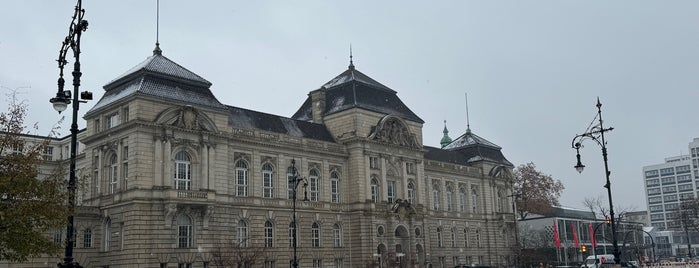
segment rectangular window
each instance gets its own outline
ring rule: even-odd
[[[313,268],[322,268],[322,260],[320,259],[313,259]]]
[[[339,258],[338,259],[334,259],[334,268],[342,268],[344,267],[343,260],[344,259]]]
[[[664,216],[661,212],[660,214],[651,214],[651,220],[664,220]]]
[[[673,193],[677,191],[677,190],[676,186],[665,186],[667,187],[662,187],[662,190],[663,194],[669,193]]]
[[[51,146],[47,146],[43,148],[42,156],[43,160],[49,161],[53,160],[53,147]]]
[[[61,245],[62,243],[62,231],[60,230],[55,230],[53,234],[53,239],[54,243]]]
[[[660,169],[660,174],[661,176],[670,175],[674,175],[674,168],[670,167],[671,168],[666,168]]]
[[[680,166],[676,167],[676,173],[679,174],[685,173],[689,173],[691,169],[689,165],[682,165],[684,166]]]
[[[273,174],[272,170],[263,170],[263,197],[266,198],[271,198],[274,196],[273,193]]]
[[[674,184],[675,182],[675,178],[673,177],[664,177],[666,178],[661,178],[661,182],[663,185]]]
[[[665,207],[665,210],[669,211],[670,210],[674,210],[678,208],[678,204],[676,203],[670,203],[672,204],[667,204],[663,207]]]
[[[119,125],[119,115],[118,113],[114,113],[107,116],[106,129],[109,129],[115,127]]]
[[[369,157],[369,164],[371,169],[379,169],[379,164],[378,157]]]
[[[678,199],[677,195],[673,194],[671,195],[667,195],[663,196],[663,200],[666,202],[668,202],[677,201]]]
[[[649,195],[653,195],[660,194],[661,192],[660,188],[652,188],[647,190],[648,194]]]
[[[396,186],[396,182],[391,180],[390,180],[388,181],[387,182],[387,199],[388,203],[392,203],[394,202],[396,193],[395,194]]]
[[[657,197],[651,197],[648,199],[648,203],[658,203],[662,202],[662,198],[659,196],[655,196]]]
[[[178,268],[192,268],[192,264],[190,263],[178,263]]]
[[[693,189],[692,184],[681,184],[683,185],[678,185],[678,190],[682,192],[683,191],[692,191]]]
[[[83,248],[91,248],[92,246],[92,233],[91,229],[85,229],[83,233]]]
[[[190,225],[182,225],[178,226],[178,248],[189,248],[191,247],[192,239],[192,226]]]
[[[275,261],[272,261],[268,260],[264,262],[264,268],[273,268],[277,267],[275,265]]]
[[[678,183],[691,182],[692,179],[690,174],[687,174],[683,175],[678,175],[677,177],[677,181]]]
[[[338,203],[340,202],[339,191],[339,181],[336,179],[331,179],[331,202],[334,203]]]
[[[659,174],[658,170],[649,170],[651,171],[646,171],[645,174],[646,178],[650,178],[659,176]]]
[[[650,179],[646,181],[646,186],[649,187],[658,186],[660,185],[660,181],[657,179]]]
[[[407,174],[414,174],[416,173],[415,164],[413,163],[406,163],[406,170]]]

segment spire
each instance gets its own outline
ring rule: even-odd
[[[153,51],[153,55],[162,55],[162,51],[159,46],[159,0],[157,0],[156,3],[156,46],[154,50]]]
[[[350,43],[350,52],[349,56],[350,60],[350,65],[348,67],[349,69],[353,69],[356,67],[353,64],[353,57],[352,50],[352,46]]]
[[[448,132],[449,132],[446,125],[446,120],[444,120],[444,127],[443,134],[444,134],[440,142],[440,143],[443,149],[445,147],[452,142],[452,139],[448,136]]]
[[[467,124],[467,128],[466,133],[471,133],[470,126],[469,114],[468,107],[468,102],[467,93],[465,93],[466,107]]]

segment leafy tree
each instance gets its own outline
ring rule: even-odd
[[[529,213],[533,213],[542,214],[551,210],[553,206],[560,205],[558,200],[564,187],[560,181],[553,178],[549,175],[543,173],[537,170],[535,164],[531,162],[526,164],[521,165],[515,169],[514,176],[513,188],[516,199],[517,209],[521,219],[525,219]]]
[[[20,262],[44,254],[57,254],[62,247],[45,234],[49,231],[64,227],[68,211],[65,205],[66,195],[62,188],[65,181],[57,174],[45,174],[39,171],[39,165],[42,161],[42,154],[49,141],[40,139],[32,144],[21,137],[28,132],[24,122],[27,112],[27,105],[22,102],[17,103],[13,97],[7,112],[0,112],[0,260]]]

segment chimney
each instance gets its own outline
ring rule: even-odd
[[[323,123],[323,115],[325,108],[325,92],[322,88],[311,92],[310,93],[312,105],[311,109],[312,111],[312,121],[315,123]]]

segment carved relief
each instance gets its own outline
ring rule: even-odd
[[[183,106],[181,107],[172,107],[160,113],[156,119],[156,123],[167,126],[172,126],[185,129],[194,130],[198,130],[214,132],[218,132],[218,131],[213,121],[207,116],[194,107],[188,106]]]
[[[165,225],[166,227],[170,227],[172,224],[173,220],[177,213],[177,205],[175,204],[167,204],[165,207]]]
[[[381,119],[375,128],[373,133],[369,137],[370,139],[385,143],[402,146],[419,149],[421,147],[417,141],[415,135],[411,133],[406,125],[403,121],[396,117],[390,115]]]

